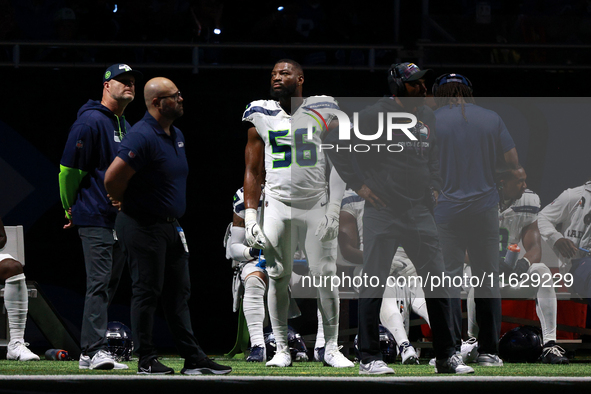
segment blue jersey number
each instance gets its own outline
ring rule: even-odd
[[[287,144],[278,143],[277,138],[284,137],[289,134],[289,130],[280,130],[276,131],[269,131],[269,138],[272,149],[272,154],[282,154],[284,159],[277,159],[273,161],[273,168],[284,168],[290,166],[292,161],[291,146]]]
[[[312,167],[316,165],[318,156],[317,153],[317,147],[315,143],[307,140],[307,129],[305,128],[295,130],[295,151],[296,163],[301,167]],[[276,138],[284,137],[289,134],[289,130],[281,130],[277,131],[269,131],[269,138],[273,154],[282,154],[284,158],[273,160],[273,168],[286,168],[290,166],[292,162],[292,151],[290,145],[278,142]],[[312,132],[316,132],[316,128],[314,128]]]

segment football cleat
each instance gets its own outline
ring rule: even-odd
[[[30,361],[35,361],[40,360],[40,357],[28,349],[28,343],[14,340],[10,342],[7,347],[7,351],[6,358],[7,360]]]
[[[499,367],[503,366],[503,362],[499,357],[498,355],[488,354],[479,354],[479,355],[476,360],[479,366],[484,366]]]
[[[478,349],[478,343],[476,338],[471,337],[466,341],[462,341],[461,350],[460,352],[464,363],[472,363],[476,362],[476,360],[479,354]]]
[[[401,356],[401,364],[406,364],[419,365],[419,359],[415,349],[409,342],[404,342],[399,347],[399,352]]]
[[[319,347],[314,349],[314,360],[319,362],[323,362],[324,361],[325,347]]]
[[[250,349],[250,353],[248,357],[246,359],[247,362],[262,362],[266,360],[265,347],[263,346],[255,346]]]
[[[359,374],[393,374],[396,372],[391,368],[387,365],[384,361],[380,360],[375,360],[365,364],[360,362],[359,370]]]
[[[332,349],[326,350],[323,361],[324,365],[336,368],[347,368],[354,367],[354,363],[345,357],[340,351],[341,347],[333,347]]]
[[[464,364],[464,363],[460,354],[456,353],[447,359],[442,361],[436,359],[435,368],[435,373],[456,374],[469,374],[474,373],[474,369]]]
[[[555,364],[569,364],[569,360],[564,356],[565,350],[558,346],[556,344],[554,341],[550,341],[545,345],[544,345],[542,353],[539,359],[542,363]]]
[[[290,352],[289,348],[285,348],[276,351],[274,357],[269,361],[266,364],[267,367],[288,367],[292,365],[292,361]]]

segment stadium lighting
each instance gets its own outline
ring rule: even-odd
[[[218,35],[221,34],[221,29],[217,28],[213,30],[214,34]]]
[[[283,11],[284,9],[284,7],[283,6],[279,6],[277,9],[277,11]]]

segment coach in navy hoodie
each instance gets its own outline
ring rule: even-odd
[[[71,127],[60,164],[59,184],[60,188],[60,196],[68,223],[64,225],[63,229],[70,229],[76,226],[82,242],[87,276],[87,286],[81,333],[81,344],[82,352],[79,362],[79,369],[126,369],[126,365],[115,362],[114,357],[107,350],[106,332],[108,323],[107,308],[115,293],[124,265],[124,260],[116,241],[114,225],[118,207],[112,205],[104,187],[104,178],[105,172],[116,155],[120,144],[127,130],[131,127],[123,115],[126,106],[134,100],[136,79],[143,75],[124,64],[114,64],[106,70],[103,76],[103,93],[101,101],[90,100],[78,110],[77,119]]]

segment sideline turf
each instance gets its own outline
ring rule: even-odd
[[[286,368],[273,368],[265,367],[264,363],[248,363],[237,358],[231,359],[220,357],[214,357],[216,362],[233,367],[232,376],[294,376],[359,377],[357,363],[354,368],[336,368],[326,367],[317,362],[294,362],[292,367]],[[137,375],[137,361],[125,362],[130,368],[126,370],[97,371],[89,370],[79,370],[77,361],[52,361],[44,360],[32,362],[24,362],[0,360],[0,375]],[[512,376],[516,377],[533,376],[580,377],[591,376],[591,360],[575,360],[568,365],[561,365],[506,363],[504,367],[480,367],[474,364],[470,364],[475,370],[474,376]],[[428,365],[428,360],[421,360],[421,365],[410,366],[394,364],[389,364],[397,373],[393,376],[404,377],[427,376],[450,376],[448,375],[436,375],[433,367]],[[175,369],[175,374],[179,375],[183,365],[183,360],[175,357],[164,357],[160,360],[166,365]]]

